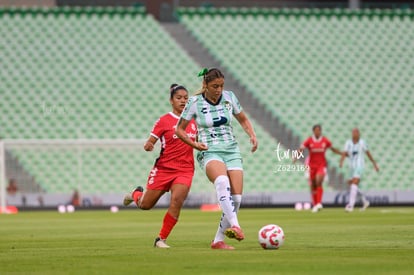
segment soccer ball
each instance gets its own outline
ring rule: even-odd
[[[277,225],[273,224],[269,224],[264,226],[259,230],[258,235],[259,244],[261,245],[263,249],[277,249],[283,245],[285,238],[284,233],[282,228]]]

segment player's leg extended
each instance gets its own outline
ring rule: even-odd
[[[317,193],[316,178],[312,180],[311,179],[310,189],[312,201],[312,206],[315,206],[317,203]]]
[[[242,199],[243,187],[243,170],[228,170],[228,175],[230,180],[231,192],[234,204],[234,209],[236,213],[238,213],[241,203]]]
[[[314,167],[310,167],[309,176],[310,186],[310,190],[312,202],[312,206],[315,206],[317,203],[317,190],[316,179],[316,175],[317,169]]]
[[[228,170],[228,174],[230,181],[231,192],[234,208],[234,212],[237,214],[241,204],[243,187],[243,170]],[[223,242],[225,238],[225,230],[231,226],[229,222],[223,212],[213,243]]]
[[[236,213],[234,211],[234,207],[231,195],[230,181],[227,172],[227,168],[223,161],[216,160],[210,160],[206,165],[206,174],[210,181],[214,183],[218,200],[224,215],[224,217],[230,224],[234,234],[234,238],[240,240],[244,239],[244,235],[240,228],[237,217]]]
[[[317,171],[316,178],[316,186],[317,200],[317,204],[319,204],[321,209],[322,204],[323,192],[323,184],[326,173],[327,173],[326,168],[327,167],[319,167]]]
[[[362,208],[359,210],[363,211],[367,208],[369,207],[370,203],[365,196],[361,191],[360,187],[361,185],[361,180],[363,172],[363,168],[362,167],[358,167],[355,171],[354,178],[358,178],[358,180],[357,187],[358,187],[356,196],[361,198],[362,202]]]
[[[159,237],[165,240],[168,236],[178,220],[182,206],[189,192],[189,187],[183,184],[174,184],[171,188],[171,195],[170,204],[166,214],[165,214],[162,227],[160,232]]]
[[[164,217],[161,229],[160,230],[159,235],[155,242],[155,246],[163,248],[170,248],[165,242],[174,227],[178,221],[178,220],[182,206],[189,192],[190,187],[184,184],[173,184],[171,188],[171,193],[170,204],[168,209]]]
[[[165,192],[164,190],[157,190],[147,189],[140,198],[136,202],[138,207],[143,210],[149,210],[153,208],[157,202]]]
[[[358,191],[358,186],[360,179],[356,177],[353,177],[349,182],[349,190],[350,188],[349,195],[349,202],[346,207],[345,210],[348,212],[352,212],[355,204]]]
[[[322,184],[324,180],[324,174],[317,174],[316,177],[316,181],[315,179],[316,185],[315,183],[316,187],[317,199],[317,204],[320,203],[322,203],[323,192],[323,188]]]
[[[316,195],[315,194],[316,204],[313,206],[312,211],[314,214],[323,208],[322,203],[323,189],[322,185],[324,178],[324,174],[318,171],[318,172],[315,177],[315,191],[314,191]]]

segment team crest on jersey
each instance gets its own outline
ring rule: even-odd
[[[196,131],[196,127],[195,124],[191,124],[191,127],[192,131]]]
[[[224,103],[224,107],[229,111],[231,110],[231,105],[229,101],[225,101]]]

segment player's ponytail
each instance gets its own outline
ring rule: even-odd
[[[183,86],[175,83],[170,85],[170,99],[173,99],[173,97],[178,90],[184,90],[188,93],[187,89]]]
[[[219,78],[223,78],[224,80],[224,76],[223,74],[219,69],[215,68],[207,69],[208,68],[203,68],[198,74],[199,77],[203,76],[203,86],[194,94],[196,95],[203,94],[201,93],[205,92],[204,84],[207,84],[212,81]]]

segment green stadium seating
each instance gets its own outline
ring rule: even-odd
[[[200,80],[195,77],[199,68],[161,27],[153,18],[138,11],[118,9],[65,9],[0,9],[0,46],[4,70],[0,70],[0,88],[2,92],[0,124],[0,136],[10,139],[127,139],[132,138],[145,139],[157,118],[171,109],[168,100],[168,87],[173,82],[184,83],[192,92],[199,88]],[[148,153],[144,152],[136,153],[123,150],[87,149],[80,154],[71,147],[67,149],[57,149],[51,146],[46,150],[40,146],[36,148],[19,148],[11,150],[22,166],[47,193],[71,193],[76,187],[81,193],[122,193],[146,182],[147,176],[158,152]],[[246,175],[245,191],[250,192],[265,192],[269,190],[303,190],[307,188],[301,172],[289,177],[274,172],[277,161],[273,151],[277,145],[277,141],[266,133],[258,123],[254,122],[259,140],[264,147],[254,154],[249,153],[250,147],[248,139],[240,126],[235,125],[235,133],[239,138],[244,157]],[[212,187],[203,173],[197,166],[192,192],[212,192]]]
[[[414,121],[413,70],[414,50],[412,43],[414,36],[413,11],[379,11],[363,10],[359,11],[333,10],[257,9],[253,10],[237,9],[184,9],[180,10],[180,20],[191,32],[247,89],[252,95],[302,139],[310,135],[312,124],[321,123],[325,134],[331,139],[336,147],[342,148],[353,127],[359,127],[381,169],[377,175],[368,161],[362,187],[369,189],[389,189],[414,190],[414,174],[410,157],[406,157],[414,147],[412,142]],[[328,158],[331,166],[338,167],[338,157],[328,152]],[[345,167],[342,173],[347,174]]]

